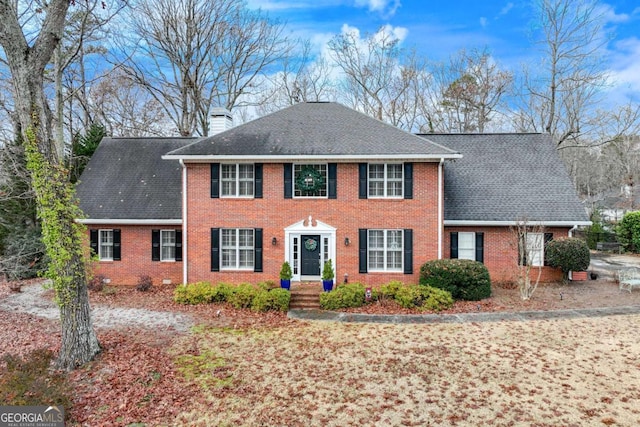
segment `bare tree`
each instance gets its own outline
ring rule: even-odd
[[[594,111],[594,106],[600,99],[600,91],[605,85],[607,76],[602,60],[601,50],[607,41],[602,34],[602,13],[596,0],[535,0],[536,9],[541,31],[537,42],[542,55],[541,62],[531,69],[525,68],[522,73],[521,104],[515,115],[518,128],[530,131],[551,133],[559,147],[566,142],[574,140],[589,131],[590,116]]]
[[[288,39],[283,35],[284,25],[257,11],[248,10],[243,0],[206,1],[202,0],[142,0],[132,11],[131,18],[132,32],[140,38],[129,43],[129,47],[135,46],[137,50],[128,60],[124,69],[130,78],[146,90],[163,108],[182,136],[200,135],[205,136],[209,133],[209,118],[211,107],[222,106],[230,110],[236,106],[241,96],[251,94],[261,75],[285,56],[289,48]]]
[[[308,40],[300,43],[300,52],[294,52],[282,61],[282,70],[267,78],[269,85],[257,107],[260,114],[267,114],[300,102],[314,102],[335,100],[337,96],[335,85],[330,76],[331,70],[327,60],[323,57],[312,58],[310,44]]]
[[[445,124],[448,132],[473,132],[484,133],[486,127],[499,112],[506,113],[505,96],[510,90],[514,79],[511,72],[501,70],[486,50],[462,50],[450,59],[445,75],[451,82],[443,86],[441,103]]]
[[[107,77],[92,85],[87,95],[87,108],[93,120],[100,123],[104,126],[108,135],[115,137],[165,136],[171,133],[171,125],[159,101],[154,98],[143,88],[136,84],[125,74],[117,68]]]
[[[407,120],[407,113],[417,111],[418,102],[415,97],[417,84],[424,75],[423,63],[414,54],[407,56],[399,46],[400,40],[390,32],[389,28],[383,27],[376,33],[368,36],[361,40],[357,31],[346,31],[334,37],[329,43],[328,47],[337,66],[345,75],[343,85],[351,106],[371,116],[397,126],[402,126],[404,122],[413,124],[415,116]]]
[[[27,163],[36,195],[39,217],[45,218],[43,232],[47,253],[55,261],[49,264],[49,272],[60,308],[62,335],[61,349],[57,361],[59,368],[72,369],[90,360],[101,350],[92,324],[86,284],[86,273],[82,242],[83,233],[76,221],[78,209],[73,200],[71,189],[60,165],[62,159],[58,155],[52,135],[51,111],[44,92],[44,73],[62,36],[70,3],[68,0],[52,0],[42,9],[27,11],[42,20],[36,24],[25,27],[33,31],[28,38],[20,24],[29,19],[26,11],[17,9],[17,2],[9,0],[0,0],[0,44],[4,51],[11,73],[17,122],[25,141],[28,161]]]
[[[64,140],[68,141],[76,134],[89,128],[95,122],[88,96],[89,89],[93,83],[107,78],[108,71],[103,71],[106,62],[104,58],[108,50],[103,41],[110,36],[110,25],[118,15],[127,5],[127,0],[120,0],[112,2],[105,2],[101,0],[85,0],[76,4],[68,15],[63,39],[55,51],[53,73],[55,85],[56,139],[60,149],[64,147]]]
[[[526,219],[518,219],[511,228],[511,246],[517,249],[518,256],[517,261],[517,283],[520,294],[522,300],[529,300],[533,295],[540,281],[542,273],[542,268],[544,264],[544,250],[545,238],[543,225],[530,222]]]

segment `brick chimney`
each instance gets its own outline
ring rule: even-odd
[[[212,108],[210,129],[209,136],[211,136],[223,132],[233,127],[233,119],[230,111],[224,108],[220,107]]]

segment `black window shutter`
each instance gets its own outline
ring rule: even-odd
[[[121,259],[121,230],[119,229],[113,229],[113,260],[116,261],[120,261]]]
[[[254,198],[263,198],[263,163],[258,163],[254,165]]]
[[[368,199],[368,163],[359,163],[359,185],[358,189],[359,193],[359,199]]]
[[[95,229],[91,229],[90,232],[90,246],[93,253],[93,254],[97,255],[99,254],[98,243],[98,237],[99,231]]]
[[[458,232],[451,232],[450,235],[450,258],[453,259],[457,259],[458,257]]]
[[[517,262],[519,266],[524,266],[527,264],[526,241],[526,235],[522,234],[518,236],[518,258]]]
[[[219,254],[220,248],[220,228],[211,228],[211,271],[215,272],[220,271],[220,258]]]
[[[548,265],[547,255],[546,247],[549,242],[553,240],[553,233],[544,233],[544,247],[543,251],[544,259],[544,264],[545,266]]]
[[[337,163],[328,163],[328,199],[337,199]]]
[[[182,245],[182,231],[180,230],[176,230],[175,233],[175,260],[178,261],[182,261],[182,252],[183,254]]]
[[[263,228],[256,228],[254,231],[254,272],[263,272]]]
[[[211,177],[211,185],[210,194],[211,198],[220,198],[220,188],[219,184],[220,170],[220,163],[213,163],[210,165]]]
[[[484,263],[484,233],[482,232],[476,232],[475,235],[475,260],[479,262]]]
[[[413,199],[413,163],[404,163],[404,199]]]
[[[293,164],[287,163],[283,165],[284,167],[284,199],[292,199],[292,184],[293,180],[292,178],[293,170]]]
[[[368,268],[367,251],[368,242],[367,239],[368,236],[367,229],[359,229],[359,273],[367,273]]]
[[[404,274],[413,274],[413,234],[412,229],[405,229],[404,232]]]
[[[160,230],[156,229],[152,229],[152,261],[160,261]]]

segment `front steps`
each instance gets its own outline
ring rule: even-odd
[[[296,282],[291,284],[291,296],[289,308],[292,309],[320,309],[319,296],[323,291],[322,283],[316,282]]]

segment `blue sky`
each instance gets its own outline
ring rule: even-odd
[[[444,60],[462,48],[487,48],[501,66],[516,71],[522,62],[535,64],[539,55],[531,43],[532,32],[536,26],[530,1],[440,0],[249,0],[250,7],[258,7],[272,16],[286,21],[293,35],[310,39],[318,53],[333,35],[340,33],[345,26],[358,29],[362,35],[375,32],[382,26],[390,26],[403,40],[403,46],[416,48],[431,60]],[[618,98],[629,97],[637,102],[640,98],[640,2],[636,0],[611,0],[600,3],[601,11],[605,18],[605,29],[613,38],[604,53],[612,78],[612,95]]]

